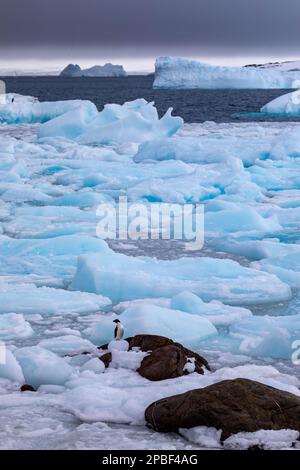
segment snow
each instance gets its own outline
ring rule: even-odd
[[[20,365],[13,354],[10,350],[6,348],[5,355],[5,359],[4,363],[0,362],[0,378],[4,378],[16,383],[23,384],[25,381],[24,376],[21,368]]]
[[[300,90],[298,90],[293,92],[283,95],[271,101],[265,105],[261,108],[261,112],[263,113],[279,115],[298,116],[300,115]],[[300,87],[300,81],[298,85]]]
[[[299,71],[293,72],[284,72],[271,69],[263,69],[251,67],[229,67],[213,65],[184,58],[183,57],[157,57],[155,65],[155,78],[153,87],[160,89],[180,89],[207,88],[211,89],[220,88],[255,88],[295,88],[294,83],[300,79],[300,75]]]
[[[261,430],[256,432],[250,433],[245,433],[241,432],[229,437],[224,441],[224,445],[226,449],[235,450],[246,450],[254,446],[258,446],[260,449],[267,450],[284,450],[288,449],[292,447],[296,444],[299,437],[299,432],[294,430],[286,429],[281,430]]]

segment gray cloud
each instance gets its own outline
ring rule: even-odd
[[[121,55],[132,54],[138,56],[146,54],[204,54],[213,53],[217,55],[232,54],[285,54],[290,55],[298,53],[300,40],[300,0],[25,0],[1,0],[0,15],[0,47],[1,57],[45,57],[66,56],[76,49],[85,56],[106,55],[110,52]]]

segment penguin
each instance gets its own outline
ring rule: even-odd
[[[12,97],[12,101],[10,102],[14,103],[14,99],[16,98]]]
[[[123,336],[124,334],[124,328],[120,321],[117,319],[112,321],[115,323],[116,323],[116,327],[114,331],[114,336],[115,340],[119,341]]]

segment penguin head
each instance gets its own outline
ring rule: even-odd
[[[113,320],[114,323],[119,323],[121,322],[117,319]]]

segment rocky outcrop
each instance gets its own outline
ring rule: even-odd
[[[300,397],[251,380],[241,378],[233,380],[226,380],[201,389],[197,389],[178,395],[165,398],[152,403],[145,411],[145,417],[147,424],[157,431],[166,432],[176,432],[180,428],[190,428],[198,426],[213,427],[222,431],[222,441],[231,435],[240,432],[253,432],[263,429],[269,430],[292,429],[300,432]]]
[[[182,376],[192,372],[196,372],[200,374],[204,374],[204,369],[210,370],[209,364],[203,357],[166,337],[157,335],[137,335],[133,337],[125,338],[129,345],[129,350],[136,348],[144,352],[149,352],[149,355],[143,359],[141,365],[137,370],[139,374],[148,379],[154,381],[168,379]],[[99,347],[99,349],[106,350],[109,346],[106,344]],[[101,356],[100,359],[103,360],[105,356]]]

